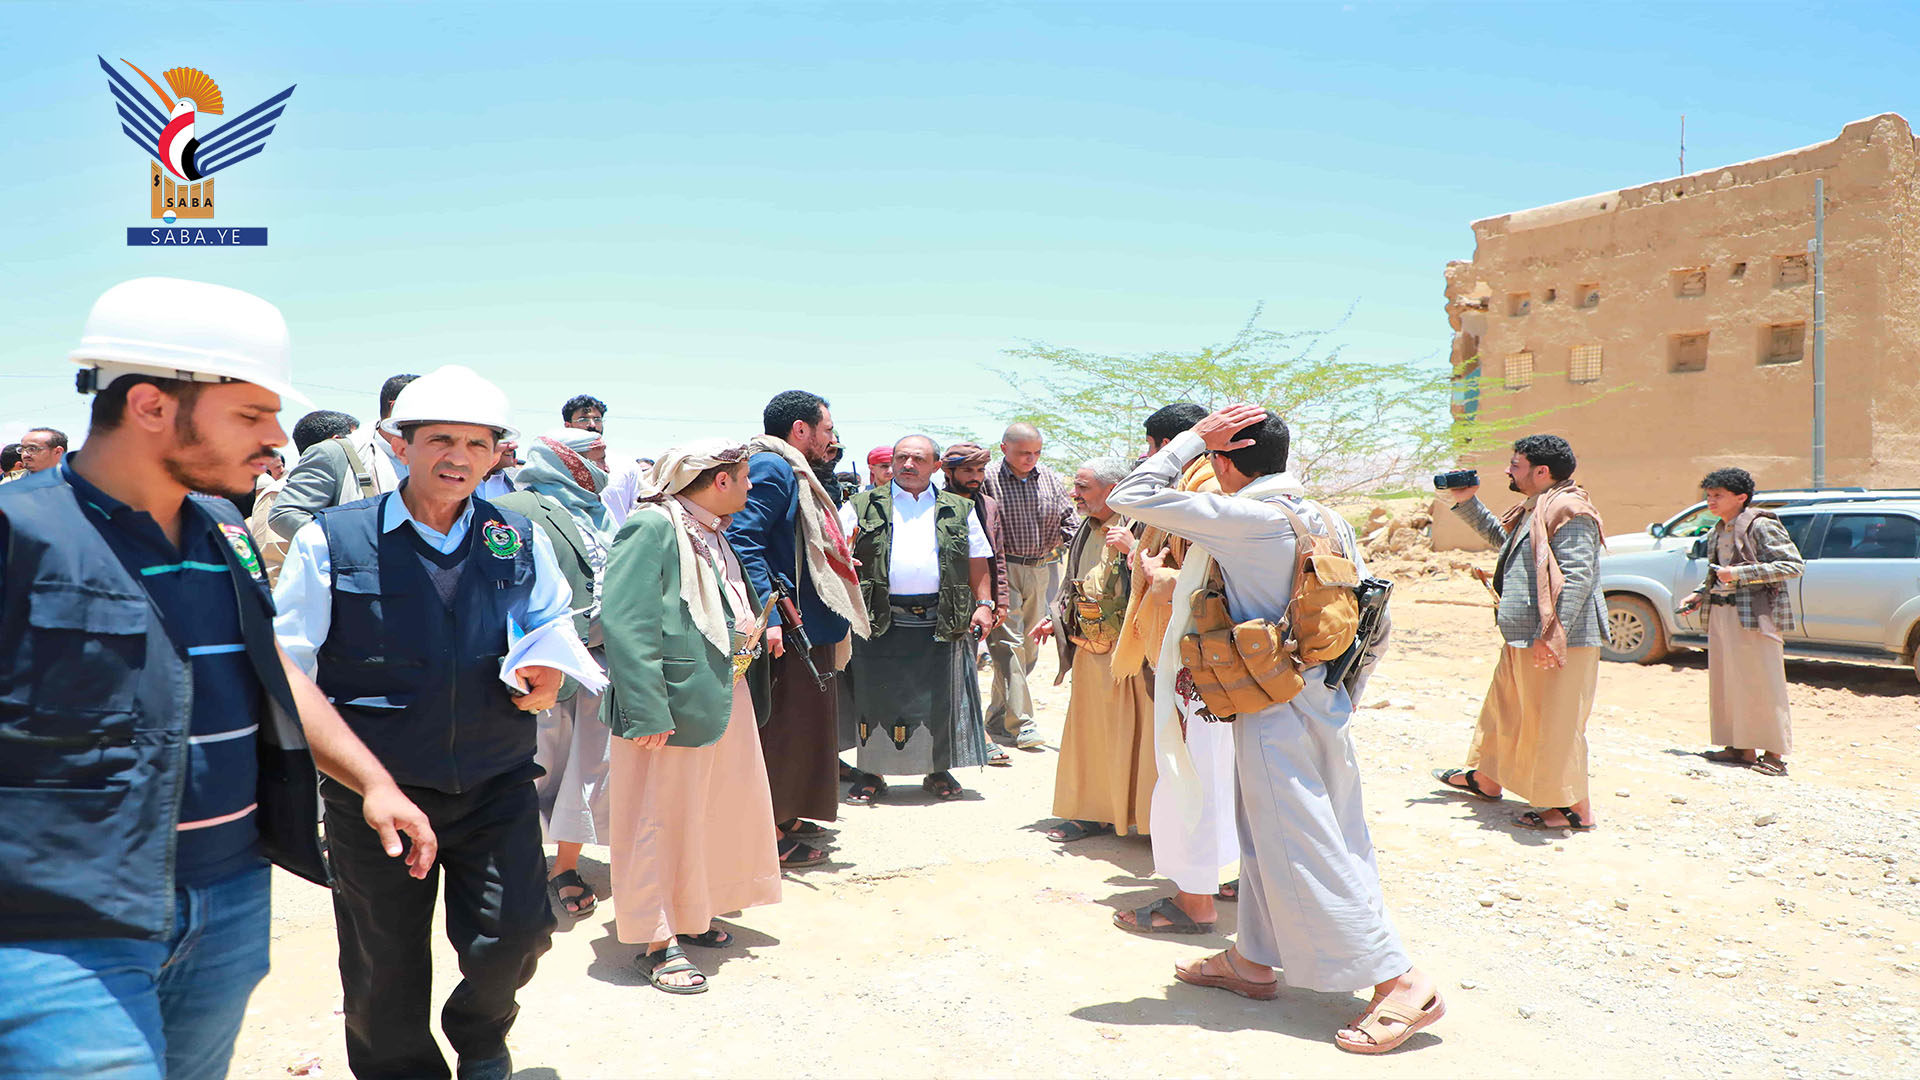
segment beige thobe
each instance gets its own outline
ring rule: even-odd
[[[722,737],[711,746],[639,749],[633,740],[613,738],[610,767],[612,880],[618,938],[625,943],[642,945],[707,931],[714,916],[781,901],[781,878],[770,790],[750,693],[744,680],[734,681],[730,718]],[[715,534],[705,537],[711,549],[725,553],[726,587],[734,612],[752,611],[752,604],[738,562],[729,546]]]
[[[1783,642],[1768,613],[1760,614],[1760,629],[1744,629],[1734,604],[1712,604],[1708,608],[1710,738],[1715,745],[1768,752],[1783,757],[1792,752],[1791,719],[1784,670]],[[1732,565],[1734,557],[1731,534],[1722,529],[1717,562],[1721,565]],[[1732,595],[1733,585],[1714,588],[1715,594]]]
[[[1564,667],[1552,670],[1535,667],[1529,647],[1504,645],[1474,732],[1466,764],[1534,807],[1572,807],[1588,797],[1588,754],[1586,728],[1594,696],[1601,650],[1597,647],[1568,647]]]

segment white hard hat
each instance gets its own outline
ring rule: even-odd
[[[519,431],[511,425],[509,399],[497,386],[465,366],[446,365],[414,380],[402,389],[394,401],[391,415],[380,423],[380,429],[390,435],[401,436],[401,425],[425,423],[457,423],[491,426],[502,440],[519,440]]]
[[[289,335],[284,318],[274,305],[252,294],[218,285],[166,277],[147,277],[126,281],[107,290],[93,305],[78,348],[68,354],[76,364],[96,370],[90,388],[97,393],[122,376],[145,375],[202,382],[248,381],[308,408],[312,402],[292,386]]]

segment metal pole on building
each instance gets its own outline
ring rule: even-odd
[[[1681,114],[1680,121],[1679,173],[1682,177],[1686,174],[1685,163],[1685,114]]]
[[[1813,260],[1813,340],[1812,355],[1813,377],[1812,462],[1812,488],[1822,489],[1826,483],[1825,406],[1825,321],[1826,301],[1824,281],[1824,178],[1815,178],[1815,236],[1808,246]]]

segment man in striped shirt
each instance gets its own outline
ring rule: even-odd
[[[1065,483],[1053,470],[1039,462],[1044,439],[1031,423],[1017,422],[1006,427],[1001,445],[1002,460],[987,471],[985,494],[997,501],[1004,542],[1009,612],[987,639],[994,670],[990,702],[985,718],[987,732],[994,740],[1030,750],[1044,743],[1035,725],[1027,677],[1038,657],[1038,642],[1027,636],[1045,617],[1052,571],[1045,561],[1074,537],[1078,520]]]
[[[275,418],[288,382],[284,321],[260,298],[216,286],[151,277],[117,286],[98,302],[79,351],[83,386],[97,391],[84,450],[0,494],[0,837],[0,987],[0,1076],[127,1077],[223,1078],[253,988],[268,970],[270,861],[317,882],[327,880],[316,838],[315,766],[362,794],[366,821],[390,857],[402,855],[401,831],[414,841],[404,863],[416,879],[429,873],[438,843],[426,819],[273,640],[271,602],[259,556],[228,497],[249,491],[284,434]]]

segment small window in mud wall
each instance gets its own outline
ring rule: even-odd
[[[1600,301],[1600,291],[1598,283],[1582,283],[1576,287],[1575,294],[1577,306],[1584,309],[1596,308]]]
[[[1805,284],[1809,279],[1808,256],[1804,254],[1779,255],[1776,260],[1775,287],[1790,287]]]
[[[1704,371],[1707,364],[1709,334],[1706,332],[1671,334],[1668,339],[1668,365],[1671,373]]]
[[[1521,351],[1507,354],[1504,366],[1504,384],[1506,389],[1511,391],[1524,390],[1532,385],[1534,371],[1534,354],[1530,351]]]
[[[1760,364],[1782,364],[1799,362],[1804,358],[1806,338],[1806,325],[1803,321],[1763,326],[1760,333]]]
[[[1569,381],[1576,383],[1589,383],[1596,382],[1601,378],[1602,364],[1602,346],[1598,344],[1585,344],[1572,347],[1570,352]]]
[[[1531,294],[1527,292],[1509,293],[1507,308],[1508,316],[1523,316],[1528,314],[1530,310]]]
[[[1691,298],[1704,296],[1706,291],[1706,269],[1702,267],[1676,269],[1670,272],[1673,295],[1678,298]]]

